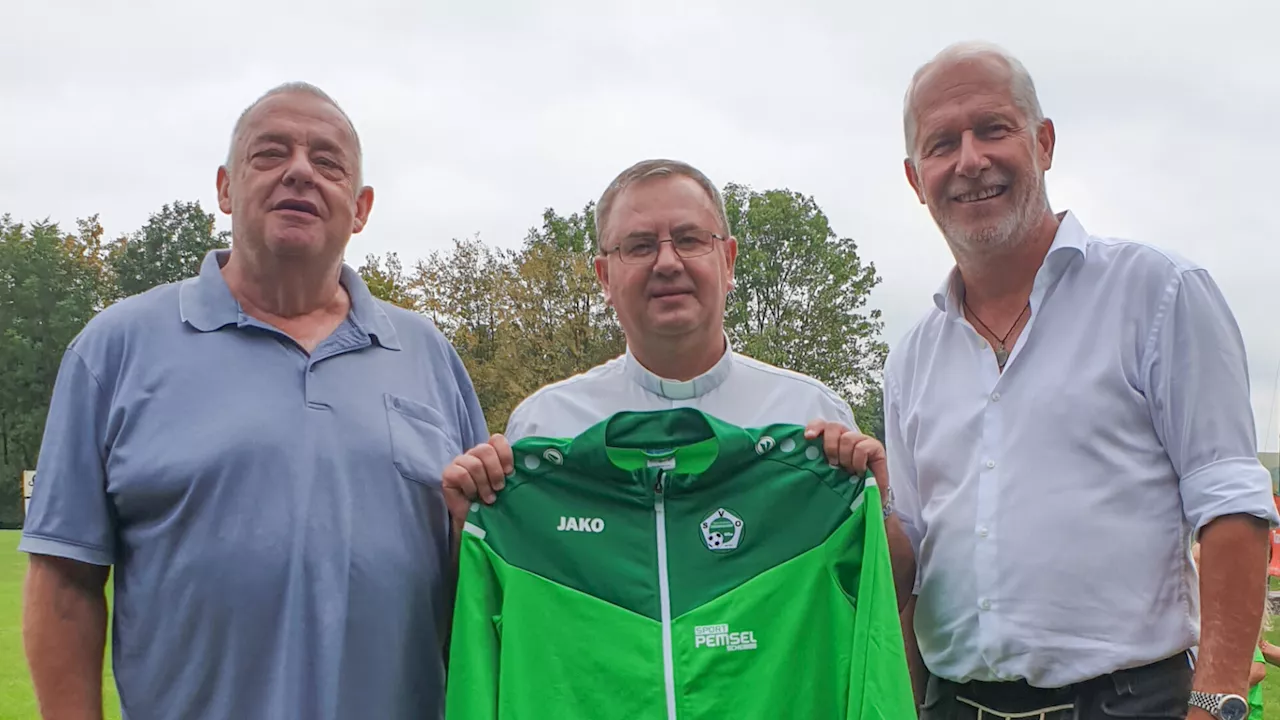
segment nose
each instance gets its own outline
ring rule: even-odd
[[[298,186],[306,187],[314,184],[314,169],[312,165],[305,146],[299,145],[294,148],[282,178],[282,183],[289,187]]]
[[[976,178],[985,170],[992,166],[989,159],[974,136],[972,132],[966,132],[961,136],[959,157],[956,167],[956,174],[970,178]]]

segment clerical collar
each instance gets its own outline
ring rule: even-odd
[[[643,366],[635,357],[628,345],[626,353],[626,373],[646,390],[663,398],[674,400],[686,400],[702,396],[720,386],[728,376],[732,368],[733,360],[733,351],[726,333],[725,340],[725,352],[717,363],[705,373],[687,381],[680,381],[663,378],[653,373]]]

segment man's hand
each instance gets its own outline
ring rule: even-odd
[[[824,451],[830,463],[841,467],[852,474],[860,476],[870,469],[882,494],[887,493],[889,482],[886,450],[883,445],[876,439],[851,430],[838,423],[815,420],[806,425],[805,438],[811,440],[822,435]]]
[[[503,435],[494,433],[487,442],[480,444],[454,459],[442,474],[442,485],[445,501],[456,526],[461,528],[470,510],[470,504],[478,498],[486,504],[492,504],[496,499],[496,493],[504,487],[506,477],[514,472],[514,462],[512,449]]]

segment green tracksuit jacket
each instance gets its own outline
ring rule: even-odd
[[[572,439],[523,438],[513,446],[516,470],[492,506],[474,505],[462,539],[459,584],[452,632],[446,703],[447,720],[532,719],[564,720],[901,719],[915,717],[877,487],[827,464],[820,440],[806,441],[801,426],[778,425],[748,430],[731,426],[693,409],[619,413]]]

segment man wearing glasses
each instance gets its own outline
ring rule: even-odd
[[[887,499],[888,479],[883,445],[857,431],[850,405],[818,380],[734,353],[724,329],[726,297],[733,286],[737,241],[731,234],[720,190],[700,171],[682,162],[658,159],[640,162],[619,174],[603,193],[594,212],[599,248],[594,264],[605,298],[614,307],[628,343],[625,354],[583,373],[541,388],[514,409],[505,431],[457,458],[443,475],[443,489],[457,528],[461,527],[473,499],[491,503],[514,468],[510,444],[526,436],[573,437],[615,413],[692,407],[743,428],[776,423],[807,425],[810,438],[822,435],[828,459],[859,475],[869,468]],[[915,570],[909,543],[896,518],[889,517],[887,528],[901,608],[912,586]]]

